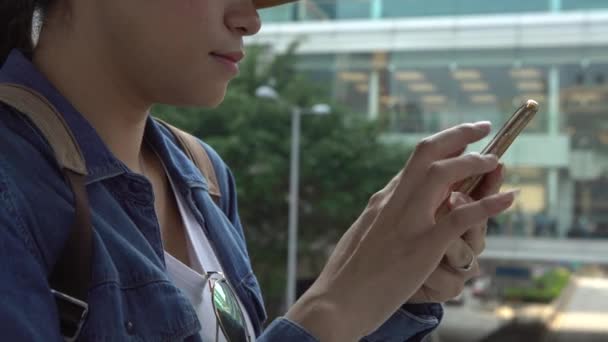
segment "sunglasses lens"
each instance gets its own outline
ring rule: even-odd
[[[213,287],[212,295],[213,299],[213,303],[218,321],[226,337],[229,342],[244,342],[248,341],[247,336],[246,325],[243,314],[235,295],[231,288],[225,280],[221,279],[216,281]]]

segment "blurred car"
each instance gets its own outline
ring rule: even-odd
[[[477,278],[473,281],[472,288],[472,295],[476,297],[477,298],[485,298],[489,297],[490,293],[491,285],[492,281],[491,277],[487,276],[483,277]]]

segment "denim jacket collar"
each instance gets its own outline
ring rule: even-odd
[[[80,147],[87,165],[88,174],[87,184],[116,176],[130,171],[124,163],[117,159],[85,117],[63,96],[33,64],[24,53],[14,48],[0,70],[0,82],[20,84],[28,87],[38,92],[50,101],[63,116],[71,130]],[[186,188],[199,187],[207,189],[207,182],[199,173],[194,164],[190,162],[184,154],[177,151],[178,147],[174,144],[169,144],[167,140],[170,133],[148,116],[144,138],[155,150],[165,162],[168,171],[171,177],[178,182],[180,191],[184,192]]]

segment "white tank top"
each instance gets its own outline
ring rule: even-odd
[[[171,182],[182,219],[185,226],[189,257],[192,268],[184,264],[165,251],[165,258],[168,276],[190,301],[197,313],[202,329],[199,334],[204,342],[227,341],[219,326],[213,309],[209,284],[202,275],[203,271],[210,272],[222,272],[221,266],[202,228],[195,218],[179,192]],[[247,331],[251,341],[255,341],[255,336],[251,321],[240,299],[237,298],[247,326]]]

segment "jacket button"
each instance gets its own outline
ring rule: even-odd
[[[134,325],[131,321],[127,321],[126,323],[125,321],[125,328],[127,332],[129,335],[133,335],[135,333],[135,329]]]

